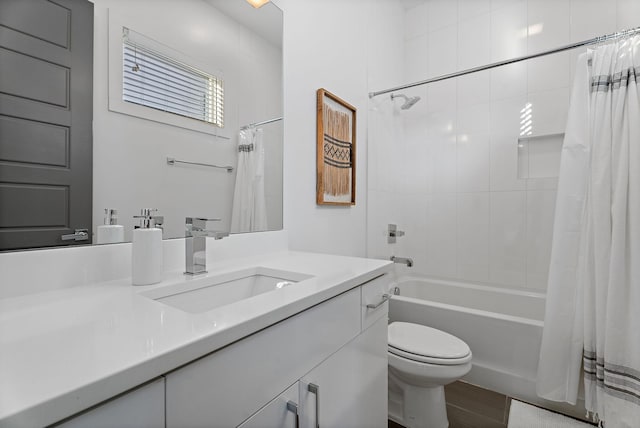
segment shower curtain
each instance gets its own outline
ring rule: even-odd
[[[264,162],[263,129],[248,128],[239,132],[238,145],[238,160],[234,193],[231,228],[231,232],[237,233],[242,232],[263,231],[267,229],[267,221],[264,182]]]
[[[554,228],[543,339],[539,362],[537,390],[541,398],[576,403],[582,362],[585,388],[585,407],[608,427],[637,427],[640,420],[640,87],[640,35],[594,49],[582,55],[578,61],[562,155]]]

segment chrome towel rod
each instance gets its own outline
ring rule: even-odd
[[[176,163],[194,165],[208,167],[223,169],[226,169],[228,173],[229,173],[233,172],[234,168],[231,166],[221,166],[213,164],[208,164],[204,163],[194,162],[180,160],[174,159],[176,158],[167,157],[167,164],[172,166],[176,164]]]
[[[249,124],[241,127],[241,130],[245,130],[254,127],[267,124],[274,122],[283,120],[283,117],[279,117],[275,118],[259,122]]]
[[[506,65],[565,51],[584,46],[601,43],[614,39],[633,35],[634,34],[640,32],[640,26],[632,29],[597,37],[579,42],[574,43],[546,51],[501,61],[456,72],[416,82],[395,87],[379,91],[369,93],[369,98],[396,91],[423,85],[453,78]]]

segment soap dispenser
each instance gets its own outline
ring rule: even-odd
[[[97,227],[96,243],[100,244],[119,243],[124,242],[124,226],[117,224],[117,210],[113,209],[104,209],[105,216],[104,217],[104,224]]]
[[[140,216],[134,216],[134,218],[140,219],[140,225],[135,227],[133,232],[132,247],[132,285],[148,285],[157,283],[162,280],[163,262],[162,229],[163,217],[156,215],[157,209],[142,209]]]

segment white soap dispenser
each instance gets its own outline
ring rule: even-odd
[[[96,243],[100,244],[119,243],[124,242],[124,226],[117,224],[117,210],[113,209],[104,209],[105,215],[104,220],[104,224],[97,227]]]
[[[163,217],[154,215],[158,211],[155,209],[141,209],[141,215],[133,217],[141,220],[140,225],[135,227],[133,232],[132,247],[132,285],[148,285],[157,283],[162,280],[163,262],[162,227]]]

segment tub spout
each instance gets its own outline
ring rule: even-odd
[[[408,267],[412,267],[413,265],[413,261],[411,258],[407,258],[401,257],[391,256],[390,259],[392,261],[395,263],[400,263],[408,265],[406,266]]]

